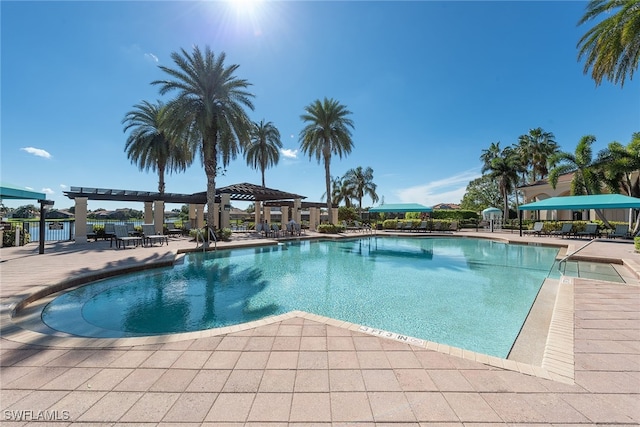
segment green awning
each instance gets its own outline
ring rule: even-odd
[[[602,194],[598,195],[589,195],[575,196],[555,197],[519,206],[518,210],[572,210],[595,209],[615,209],[640,208],[640,199],[619,194]]]
[[[35,200],[42,200],[46,199],[46,195],[43,193],[35,192],[27,189],[9,185],[4,184],[0,184],[0,199],[12,199]]]
[[[420,204],[414,203],[408,203],[406,204],[386,204],[371,208],[369,210],[370,213],[381,212],[392,212],[396,213],[417,212],[431,212],[432,208]]]

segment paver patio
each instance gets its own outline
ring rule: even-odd
[[[48,418],[57,425],[80,424],[97,425],[321,426],[532,425],[640,425],[640,288],[636,282],[621,284],[574,278],[567,286],[573,291],[573,380],[556,381],[536,375],[544,369],[504,362],[508,369],[461,351],[442,352],[366,334],[346,323],[302,313],[280,316],[248,328],[227,329],[223,334],[199,333],[187,335],[185,339],[139,338],[102,341],[90,339],[55,337],[23,330],[7,319],[14,303],[39,289],[68,279],[110,269],[125,269],[174,260],[176,249],[194,246],[185,239],[172,239],[169,246],[118,250],[102,243],[47,245],[45,255],[37,255],[37,245],[0,249],[2,335],[0,354],[0,405],[2,422],[20,426]],[[625,259],[637,271],[638,256],[630,243],[596,242],[584,251],[586,255]],[[556,239],[527,237],[535,243],[560,241]],[[517,235],[504,234],[509,239],[518,240]],[[256,243],[248,238],[242,244]]]

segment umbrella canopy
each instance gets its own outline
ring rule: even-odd
[[[386,204],[376,207],[370,208],[369,211],[370,213],[379,212],[395,212],[399,213],[414,212],[431,212],[432,208],[420,204],[414,203],[408,203],[404,204]]]
[[[602,194],[598,195],[589,195],[575,196],[555,197],[519,206],[518,210],[572,210],[595,209],[613,209],[636,208],[640,208],[640,199],[628,196],[617,194]]]

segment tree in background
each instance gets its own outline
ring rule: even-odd
[[[365,195],[369,195],[371,198],[374,205],[378,200],[378,196],[376,192],[377,185],[373,181],[373,170],[370,166],[364,169],[359,165],[357,168],[348,170],[343,177],[343,181],[350,191],[349,191],[358,201],[358,212],[362,214],[362,200]]]
[[[640,132],[637,132],[632,135],[632,141],[626,146],[616,142],[611,142],[606,149],[602,150],[598,155],[599,161],[603,168],[603,179],[605,184],[611,193],[618,193],[622,192],[627,195],[634,197],[640,197]]]
[[[488,175],[484,175],[479,178],[475,179],[468,184],[466,188],[466,191],[461,201],[461,209],[466,210],[470,210],[476,212],[480,212],[489,207],[499,206],[502,202],[502,198],[497,181]]]
[[[623,87],[627,74],[631,81],[640,61],[640,0],[591,0],[587,6],[585,14],[577,24],[581,25],[600,18],[604,18],[589,30],[578,42],[578,60],[585,59],[584,73],[587,74],[591,69],[591,76],[599,86],[604,78],[615,84],[619,84]]]
[[[265,187],[265,170],[270,167],[275,165],[279,162],[280,150],[282,144],[279,131],[271,122],[265,123],[263,120],[258,123],[253,123],[251,128],[250,137],[250,142],[245,151],[245,157],[248,165],[255,169],[261,170],[262,183],[262,187]]]
[[[356,197],[352,192],[345,181],[343,177],[336,176],[331,178],[331,183],[332,193],[331,197],[332,205],[340,205],[340,203],[344,202],[346,207],[350,208],[352,205],[352,199]],[[326,198],[326,192],[322,194],[321,198]]]
[[[194,148],[191,152],[199,151],[207,180],[207,226],[213,228],[215,213],[216,180],[220,160],[223,166],[227,166],[250,141],[251,122],[243,108],[254,109],[251,99],[254,95],[246,91],[250,83],[235,76],[238,65],[225,66],[225,52],[216,57],[208,46],[202,51],[196,45],[191,53],[184,50],[172,53],[171,57],[177,68],[158,67],[171,77],[166,80],[158,80],[151,83],[160,86],[161,95],[177,90],[177,96],[168,104],[171,128],[173,133],[186,136]]]
[[[502,150],[498,156],[492,158],[489,163],[485,163],[482,169],[482,173],[488,172],[489,177],[496,180],[503,200],[503,217],[505,220],[509,218],[509,196],[515,189],[517,185],[519,177],[519,173],[523,170],[519,154],[512,147],[507,147]],[[481,160],[485,160],[481,155]]]
[[[549,172],[549,164],[548,160],[560,149],[555,140],[554,133],[544,131],[543,129],[538,127],[530,130],[528,134],[521,135],[518,139],[518,145],[516,146],[521,158],[521,163],[525,168],[523,172],[530,171],[531,183],[538,181],[536,180],[546,178]]]
[[[132,130],[125,144],[125,150],[132,163],[137,165],[142,172],[150,170],[158,173],[158,191],[163,195],[165,191],[165,172],[174,172],[185,171],[187,167],[191,165],[193,157],[185,140],[179,140],[176,136],[171,136],[167,128],[167,108],[160,100],[155,104],[145,101],[134,106],[134,110],[128,112],[122,122],[125,124],[124,131]]]
[[[302,121],[307,123],[300,134],[301,151],[310,157],[315,156],[318,162],[323,161],[325,170],[326,200],[328,212],[329,224],[338,218],[332,218],[331,181],[330,166],[332,154],[336,154],[341,158],[351,152],[353,145],[351,131],[354,127],[353,122],[348,116],[352,113],[343,105],[336,100],[324,98],[324,101],[317,100],[305,107],[305,114],[301,115]]]

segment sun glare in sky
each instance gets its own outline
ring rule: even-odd
[[[259,22],[259,18],[261,14],[261,8],[263,1],[261,0],[228,0],[231,9],[235,16],[236,23],[242,25],[250,25],[253,31],[254,35],[259,36],[262,32]]]

